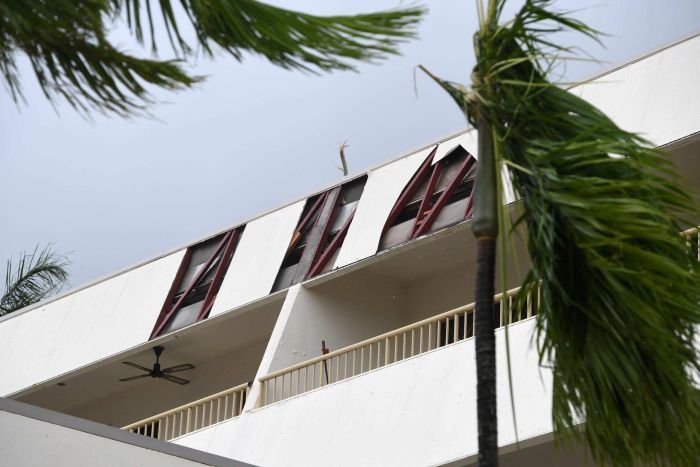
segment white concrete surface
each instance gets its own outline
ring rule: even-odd
[[[700,82],[700,36],[695,36],[685,41],[577,87],[573,91],[595,105],[609,116],[621,127],[626,130],[640,133],[655,145],[661,146],[700,131],[700,94],[697,87]]]
[[[419,466],[434,465],[475,454],[477,450],[474,343],[472,339],[450,346],[247,413],[236,419],[213,426],[178,439],[178,444],[264,466]],[[529,346],[534,322],[530,320],[510,327],[517,424],[521,441],[551,432],[551,372],[539,368],[537,352]],[[515,439],[506,377],[504,331],[497,330],[498,362],[499,446],[510,445]]]
[[[252,385],[249,392],[244,410],[249,411],[255,408],[261,389],[260,378],[271,372],[272,363],[277,349],[283,336],[294,305],[302,287],[301,283],[290,286],[281,309],[276,321],[271,335],[269,339]]]
[[[0,325],[0,367],[7,369],[0,380],[0,395],[7,395],[118,353],[147,341],[153,328],[184,254],[182,250],[170,255],[45,305],[3,321]]]
[[[458,135],[442,142],[438,146],[436,153],[433,160],[433,165],[440,161],[454,149],[458,146],[461,146],[474,157],[478,159],[478,133],[476,130],[472,129]]]
[[[291,305],[290,316],[286,322],[267,373],[279,370],[321,355],[321,341],[325,340],[329,350],[334,351],[402,326],[406,324],[403,320],[404,298],[399,284],[388,279],[357,273],[308,289],[302,286]]]
[[[294,232],[306,200],[302,200],[254,220],[247,224],[213,306],[210,316],[214,316],[269,294]]]
[[[187,467],[208,465],[168,454],[116,441],[106,438],[6,412],[0,412],[0,467],[37,467],[41,466],[68,467],[121,467],[126,466],[141,467]]]

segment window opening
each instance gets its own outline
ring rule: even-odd
[[[234,253],[241,234],[245,226],[227,232],[188,248],[184,256],[179,269],[151,335],[151,338],[171,332],[206,318],[210,312]]]
[[[389,215],[383,231],[379,249],[382,250],[470,218],[473,210],[473,189],[476,170],[476,159],[459,145],[442,159],[433,165],[433,160],[437,149],[437,145],[427,157],[402,192]]]
[[[367,176],[363,176],[308,199],[300,220],[297,226],[275,281],[272,291],[281,290],[306,279],[316,276],[331,267],[350,226],[366,182]]]

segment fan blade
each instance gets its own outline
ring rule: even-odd
[[[184,385],[188,384],[190,381],[185,379],[174,376],[168,374],[164,374],[166,375],[163,375],[163,378],[169,381],[177,384]]]
[[[171,373],[183,371],[193,369],[195,368],[195,366],[189,363],[185,363],[187,364],[182,364],[173,366],[162,370],[165,373]]]
[[[151,369],[137,364],[132,362],[122,362],[123,364],[142,370],[149,373],[151,372]]]
[[[126,382],[143,378],[149,377],[151,375],[147,374],[142,374],[144,375],[139,375],[121,379],[119,379],[119,381],[124,382]]]

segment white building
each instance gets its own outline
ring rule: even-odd
[[[474,272],[474,240],[469,229],[472,177],[477,155],[475,132],[467,131],[427,146],[329,188],[239,224],[220,233],[0,319],[0,396],[114,427],[126,427],[155,445],[154,437],[214,455],[194,462],[217,464],[224,457],[256,465],[417,465],[460,465],[473,463],[477,452],[475,374],[472,311]],[[695,35],[599,76],[573,90],[605,111],[625,129],[636,131],[667,151],[691,187],[699,187],[700,109],[700,35]],[[534,295],[529,306],[511,317],[510,338],[517,435],[514,429],[506,372],[503,327],[497,331],[498,359],[499,437],[503,465],[584,465],[582,450],[555,452],[552,441],[550,372],[539,366],[531,339],[537,300]],[[25,452],[50,441],[61,444],[59,437],[5,436],[49,421],[13,414],[2,405],[0,425],[0,463],[25,459]],[[163,378],[144,377],[121,382],[151,369],[155,362],[154,347],[162,347],[161,368],[183,365]],[[520,250],[520,271],[510,270],[508,288],[518,287],[527,267],[527,256]],[[160,465],[161,460],[143,458],[133,465]],[[322,355],[322,342],[331,352]]]

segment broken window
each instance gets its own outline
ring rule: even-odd
[[[217,294],[230,263],[240,236],[245,226],[227,232],[188,248],[184,256],[181,264],[152,333],[151,338],[171,332],[206,318],[210,312]]]
[[[272,291],[281,290],[304,280],[315,276],[332,268],[333,264],[351,223],[365,185],[367,177],[363,176],[308,199],[274,284]]]
[[[380,240],[379,251],[383,250],[467,219],[472,216],[473,204],[472,194],[476,169],[476,159],[461,146],[457,146],[441,160],[432,164],[437,147],[431,152],[404,189],[389,215]]]

